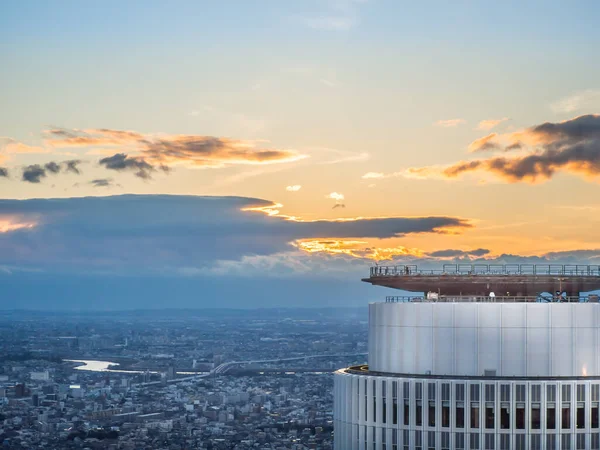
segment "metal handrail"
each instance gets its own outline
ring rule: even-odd
[[[598,303],[598,295],[580,296],[545,296],[543,295],[531,296],[452,296],[441,295],[436,298],[429,298],[425,296],[386,296],[385,303],[417,303],[421,302],[434,303],[526,303],[530,302],[545,303],[587,303],[589,302]]]
[[[370,268],[370,277],[377,277],[402,276],[413,276],[417,275],[430,276],[458,275],[473,276],[532,275],[584,276],[600,276],[600,265],[549,265],[515,264],[500,265],[490,264],[444,264],[442,269],[432,270],[420,270],[416,265],[374,266]]]

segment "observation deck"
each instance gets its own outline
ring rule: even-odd
[[[489,297],[490,292],[494,292],[496,296],[536,299],[540,293],[566,293],[568,298],[579,297],[580,292],[587,292],[600,289],[600,265],[544,265],[522,264],[497,265],[492,264],[444,264],[441,270],[422,270],[415,265],[375,266],[370,268],[370,276],[361,280],[370,284],[415,292],[432,292],[442,296],[462,297],[466,296]]]

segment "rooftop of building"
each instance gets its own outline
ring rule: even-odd
[[[385,303],[598,303],[599,299],[598,295],[574,296],[543,294],[532,296],[523,296],[497,295],[492,291],[490,295],[484,296],[471,295],[455,296],[438,295],[437,293],[431,293],[421,296],[386,296]]]
[[[370,277],[409,276],[512,276],[518,275],[525,276],[553,276],[576,277],[600,277],[600,265],[558,265],[554,264],[546,265],[524,264],[444,264],[441,269],[421,269],[416,265],[400,265],[384,266],[376,265],[370,268]]]

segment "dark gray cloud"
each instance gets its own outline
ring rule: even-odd
[[[63,162],[63,167],[65,172],[70,172],[75,174],[79,174],[81,173],[79,168],[78,166],[83,162],[80,160],[69,160]]]
[[[59,164],[55,162],[49,162],[44,165],[45,170],[54,174],[59,173],[61,168]]]
[[[8,169],[4,167],[0,167],[0,177],[8,177],[9,175]]]
[[[110,178],[107,178],[103,179],[95,179],[90,181],[90,185],[91,184],[95,187],[108,187],[113,185],[112,179]]]
[[[39,183],[42,178],[46,177],[46,169],[38,164],[33,164],[35,165],[30,165],[23,168],[22,176],[22,180],[27,182],[34,183]]]
[[[440,250],[428,253],[427,256],[435,258],[450,258],[467,257],[471,256],[476,257],[481,257],[486,255],[490,253],[490,250],[481,248],[477,249],[471,250],[464,251],[466,250],[450,249]]]
[[[80,174],[78,166],[81,162],[80,160],[67,160],[69,161],[56,162],[52,161],[43,165],[37,164],[25,166],[22,173],[22,181],[33,183],[38,183],[49,174],[69,173]]]
[[[104,166],[106,169],[120,171],[133,171],[137,177],[144,179],[151,179],[151,173],[156,170],[154,166],[146,161],[145,159],[137,157],[130,157],[123,153],[117,153],[112,156],[104,158],[99,161],[99,164]]]
[[[411,233],[439,233],[470,227],[465,220],[453,217],[399,217],[347,220],[334,220],[296,221],[284,216],[270,215],[249,208],[268,208],[274,206],[270,201],[239,197],[209,197],[154,195],[143,196],[126,195],[122,196],[60,199],[0,200],[0,217],[16,217],[16,223],[36,223],[36,226],[0,234],[0,264],[54,267],[71,267],[73,271],[99,267],[114,271],[118,266],[134,270],[157,268],[210,267],[218,260],[236,260],[298,250],[291,244],[300,239],[323,238],[385,238],[405,235]]]

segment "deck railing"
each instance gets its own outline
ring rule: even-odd
[[[421,275],[426,276],[442,276],[446,275],[479,276],[535,275],[578,276],[600,276],[600,265],[549,265],[515,264],[500,265],[494,264],[444,264],[442,269],[434,270],[426,270],[420,269],[415,265],[377,266],[370,267],[370,277],[411,276]]]
[[[385,303],[408,303],[412,302],[419,303],[510,303],[569,303],[598,303],[598,295],[580,296],[548,296],[544,295],[532,296],[446,296],[442,295],[437,297],[415,296],[386,296]]]

